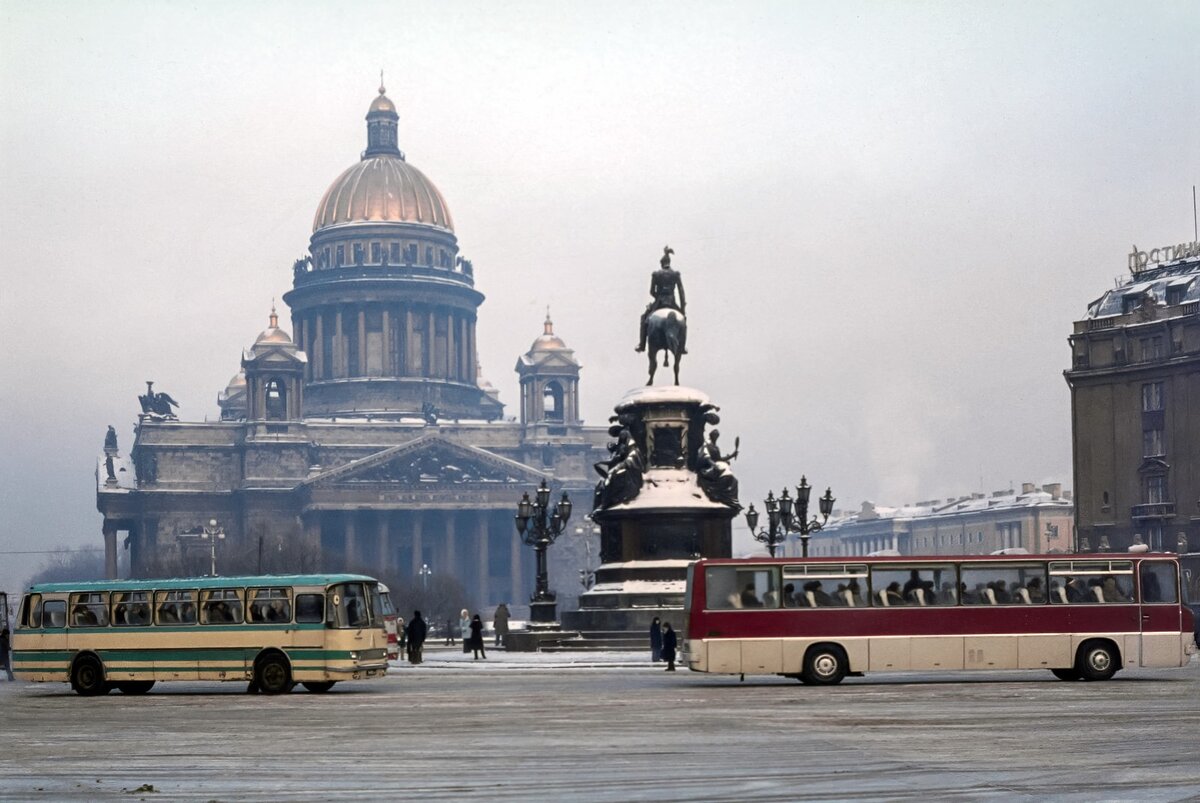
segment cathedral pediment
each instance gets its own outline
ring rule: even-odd
[[[546,475],[525,465],[477,448],[456,443],[435,435],[427,435],[310,477],[302,485],[318,488],[339,487],[346,488],[373,485],[407,486],[414,489],[451,486],[478,485],[527,485],[539,483]]]

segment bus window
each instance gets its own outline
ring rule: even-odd
[[[243,608],[239,591],[235,589],[214,589],[212,590],[201,590],[200,594],[201,602],[201,624],[241,624],[243,620]]]
[[[22,603],[19,621],[21,627],[37,628],[41,626],[41,607],[42,599],[40,594],[33,594],[26,596]]]
[[[84,592],[70,595],[71,606],[70,627],[106,627],[109,623],[107,593],[99,592]]]
[[[248,601],[247,620],[253,622],[283,623],[290,622],[292,616],[290,594],[290,589],[284,588],[260,588],[248,590]]]
[[[930,606],[939,604],[939,593],[944,583],[948,585],[947,591],[953,590],[955,578],[953,565],[902,566],[898,567],[887,564],[873,566],[871,573],[871,585],[873,590],[872,605],[880,607],[911,606]]]
[[[1165,603],[1176,604],[1178,600],[1175,565],[1166,561],[1144,561],[1140,565],[1141,602],[1146,603]]]
[[[773,567],[740,568],[733,566],[714,566],[706,568],[706,607],[714,610],[748,608],[780,608],[778,569]]]
[[[145,591],[134,591],[130,592],[117,592],[113,594],[112,622],[113,626],[144,626],[150,624],[151,620],[149,594]]]
[[[1040,604],[1047,602],[1045,566],[1039,563],[1013,564],[989,563],[963,564],[961,568],[960,595],[964,605]]]
[[[51,600],[44,603],[42,607],[42,626],[49,628],[62,628],[66,626],[66,600]]]
[[[370,611],[368,597],[361,583],[344,583],[332,587],[328,592],[327,623],[333,628],[360,628],[368,626],[370,619]]]
[[[372,621],[381,626],[384,619],[384,608],[382,598],[377,585],[372,585],[368,589],[371,605]]]
[[[867,570],[865,565],[841,565],[824,563],[798,566],[784,566],[783,573],[782,603],[784,607],[814,608],[823,607],[865,607],[867,603],[865,593],[867,582]]]
[[[1096,604],[1130,602],[1133,598],[1133,574],[1132,563],[1127,561],[1063,561],[1050,563],[1050,599],[1055,604]]]
[[[160,625],[187,624],[195,624],[197,620],[196,611],[196,592],[189,590],[175,590],[173,591],[160,591],[156,593],[156,622]]]
[[[324,621],[324,599],[322,594],[296,594],[296,622],[301,623],[320,623]]]

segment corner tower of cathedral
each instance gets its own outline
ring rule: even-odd
[[[504,406],[478,386],[475,319],[484,295],[476,290],[471,262],[461,257],[448,206],[433,183],[407,160],[398,145],[398,114],[382,85],[367,114],[367,146],[360,160],[335,179],[317,206],[308,254],[294,265],[293,287],[283,298],[291,309],[296,343],[309,356],[304,375],[303,416],[397,418],[418,415],[431,403],[443,417],[494,420],[501,417]]]

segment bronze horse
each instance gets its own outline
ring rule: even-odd
[[[649,378],[646,386],[652,385],[656,373],[658,352],[663,350],[663,367],[670,367],[670,356],[674,354],[674,384],[679,385],[679,364],[685,348],[687,327],[685,314],[673,309],[664,308],[652,312],[647,320],[647,351],[649,363]]]

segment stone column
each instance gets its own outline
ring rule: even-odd
[[[358,359],[356,368],[359,376],[367,376],[367,350],[365,320],[365,309],[359,308],[357,315]]]
[[[455,336],[455,316],[452,311],[447,313],[447,326],[446,365],[447,378],[454,380],[458,379],[458,373],[457,356]]]
[[[410,376],[413,372],[413,363],[414,363],[412,350],[413,336],[413,315],[411,306],[405,304],[404,315],[405,322],[404,339],[404,362],[405,360],[403,375]]]
[[[105,520],[102,526],[105,550],[105,570],[107,579],[117,579],[118,575],[117,545],[116,540],[117,526],[115,522]]]
[[[354,567],[358,560],[357,539],[355,516],[354,511],[347,511],[344,516],[344,558],[347,568]]]
[[[314,378],[321,379],[325,378],[324,373],[323,314],[318,310],[315,317],[316,322],[315,327],[315,333],[313,345],[312,360],[312,374]]]
[[[456,520],[456,512],[452,510],[444,512],[444,530],[445,534],[444,547],[444,554],[445,564],[442,570],[447,574],[454,574],[461,577],[462,573],[458,571],[457,541],[455,524]]]
[[[416,573],[420,571],[423,561],[423,547],[422,540],[423,532],[424,514],[420,511],[414,511],[412,523],[412,562],[413,572]]]
[[[478,603],[481,607],[487,605],[490,598],[489,577],[489,518],[492,511],[480,510],[477,514],[477,577],[476,590]]]
[[[509,602],[514,603],[523,599],[528,592],[525,588],[522,573],[522,551],[525,547],[522,540],[517,533],[514,525],[511,529],[510,556],[511,589]]]
[[[387,510],[380,510],[379,515],[377,539],[378,543],[378,567],[391,570],[395,568],[395,554],[391,544],[390,527],[391,512]]]
[[[395,376],[393,338],[390,323],[389,310],[385,304],[382,308],[381,337],[383,353],[382,358],[382,372],[384,376]]]
[[[333,377],[345,377],[347,374],[345,369],[346,363],[346,354],[347,350],[343,330],[343,324],[341,307],[336,310],[335,317],[335,331],[333,345],[333,362],[332,371]]]
[[[321,547],[321,515],[319,511],[311,511],[303,517],[303,542],[300,546],[302,557],[302,571],[307,572],[311,571],[318,572],[325,568],[321,565],[323,553]]]
[[[426,344],[425,353],[425,376],[433,377],[437,375],[435,371],[436,345],[436,327],[434,310],[430,309],[427,316]]]

